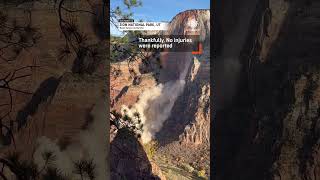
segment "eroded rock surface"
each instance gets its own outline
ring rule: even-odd
[[[239,75],[232,100],[228,104],[217,111],[216,124],[213,130],[216,162],[214,170],[217,179],[226,180],[252,179],[281,180],[295,180],[310,179],[314,180],[319,178],[319,113],[318,90],[319,82],[319,64],[318,60],[319,54],[319,44],[315,42],[319,37],[319,33],[316,29],[319,25],[319,3],[315,1],[280,1],[267,0],[258,2],[254,12],[249,17],[248,34],[241,51],[237,56],[242,70]],[[242,24],[237,17],[236,7],[238,2],[230,0],[219,3],[226,9],[218,17],[223,25],[222,27],[230,27],[221,30],[221,34],[224,39],[230,38],[237,42],[237,38],[230,36],[230,29],[235,29]],[[224,50],[232,47],[221,39]],[[243,3],[244,5],[254,2],[249,0]],[[221,50],[219,55],[224,54]]]

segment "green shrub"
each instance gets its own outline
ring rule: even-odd
[[[150,141],[149,143],[145,144],[144,143],[144,148],[147,155],[149,159],[153,158],[153,157],[156,152],[158,148],[158,146],[159,146],[157,141]]]
[[[205,178],[206,178],[206,171],[205,170],[201,170],[197,172],[198,177]]]

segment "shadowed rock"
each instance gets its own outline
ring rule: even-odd
[[[152,167],[144,150],[142,146],[133,134],[129,131],[125,129],[120,129],[110,145],[110,157],[111,175],[111,179],[114,180],[128,179],[133,180],[142,180],[140,179],[149,180],[160,180],[160,178],[152,174]]]
[[[35,114],[40,104],[47,101],[50,97],[53,97],[59,84],[60,80],[60,78],[58,79],[54,77],[50,77],[41,83],[39,87],[33,95],[31,99],[22,110],[21,110],[17,113],[17,117],[16,119],[18,123],[18,129],[26,125],[28,116],[33,115]]]

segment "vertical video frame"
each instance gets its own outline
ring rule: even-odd
[[[186,2],[178,0],[151,1],[143,0],[127,0],[123,1],[111,0],[110,5],[110,131],[110,163],[111,179],[165,179],[169,180],[210,179],[210,0],[200,1],[193,0]]]

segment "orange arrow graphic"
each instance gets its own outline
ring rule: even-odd
[[[198,46],[198,51],[192,51],[193,56],[194,55],[198,55],[202,54],[203,50],[202,47],[202,43],[199,43]]]

